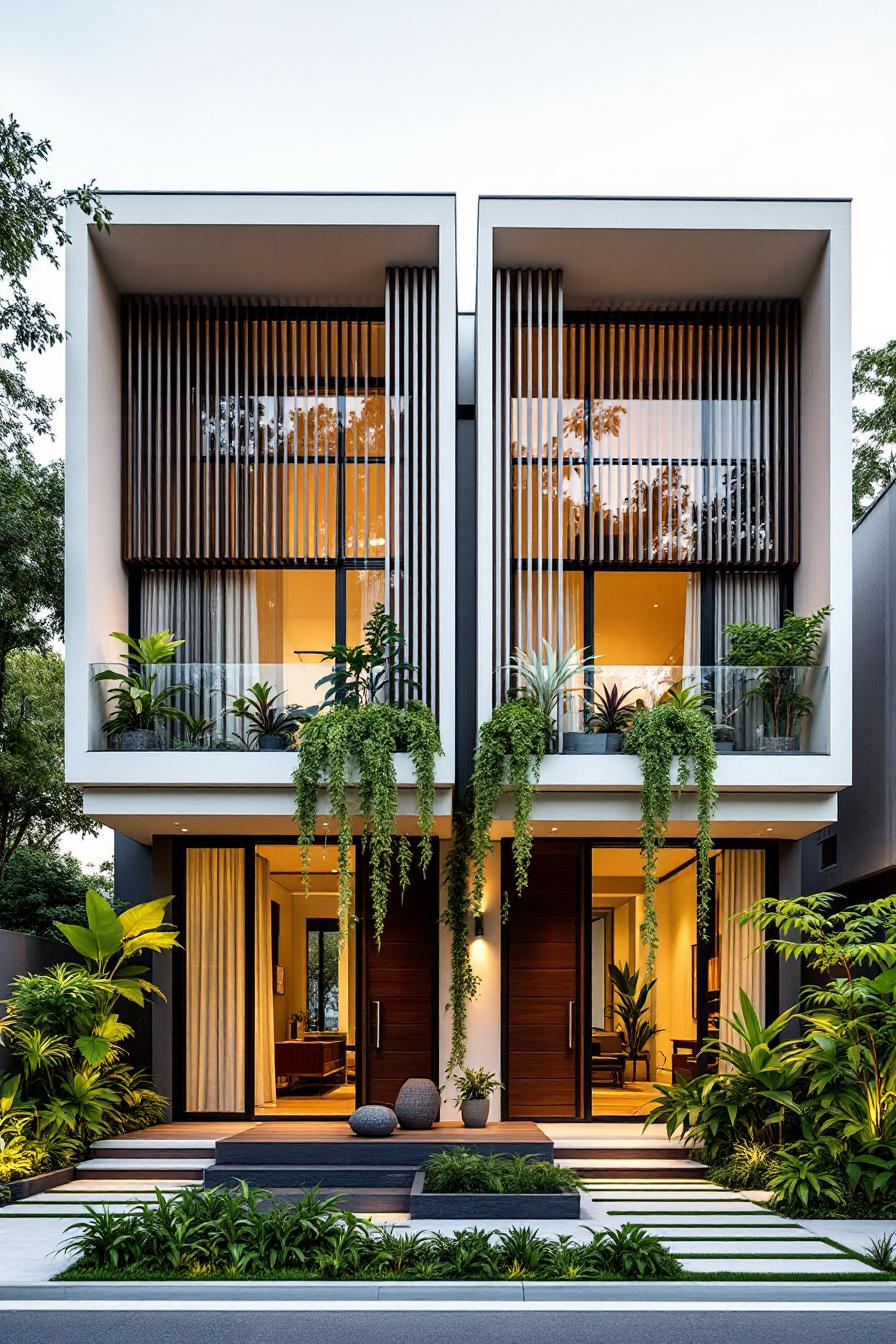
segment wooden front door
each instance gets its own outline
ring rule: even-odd
[[[369,901],[366,897],[364,913],[362,987],[364,1057],[361,1063],[361,1099],[366,1103],[393,1105],[402,1083],[413,1076],[438,1080],[436,1016],[438,908],[437,892],[438,846],[425,879],[414,864],[410,887],[401,899],[396,881],[391,894],[381,947],[377,949],[373,935]]]
[[[534,841],[528,887],[520,897],[512,896],[504,940],[504,1073],[506,1118],[574,1118],[583,1115],[581,1048],[585,997],[584,990],[582,933],[584,847],[580,842]]]

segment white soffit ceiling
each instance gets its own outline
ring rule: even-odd
[[[564,303],[567,308],[625,304],[631,305],[699,299],[799,297],[815,269],[829,235],[824,230],[523,228],[498,227],[494,234],[494,262],[495,266],[561,268],[564,273]]]
[[[92,230],[93,241],[113,282],[120,293],[251,296],[298,302],[382,306],[384,297],[384,271],[389,265],[436,265],[438,261],[438,228],[430,225],[349,225],[113,224],[110,235]]]

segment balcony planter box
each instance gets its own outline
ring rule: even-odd
[[[572,732],[563,734],[563,748],[564,754],[612,754],[620,751],[623,738],[623,733],[602,733]]]
[[[9,1197],[11,1202],[27,1198],[44,1192],[60,1185],[73,1181],[76,1174],[74,1167],[69,1167],[38,1174],[34,1176],[8,1182]]]
[[[424,1189],[424,1172],[418,1171],[411,1186],[410,1197],[410,1214],[412,1219],[432,1218],[485,1219],[577,1219],[581,1213],[581,1197],[578,1191],[531,1194],[503,1194],[466,1192],[462,1193],[427,1193]]]
[[[160,740],[156,731],[151,729],[135,729],[131,730],[125,730],[118,734],[118,747],[120,751],[132,752],[141,751],[155,751],[160,749]]]

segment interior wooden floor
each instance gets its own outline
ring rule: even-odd
[[[274,1104],[256,1107],[257,1118],[284,1117],[347,1117],[354,1111],[356,1104],[354,1082],[336,1087],[321,1096],[302,1096],[280,1095]]]
[[[653,1083],[628,1081],[623,1088],[611,1086],[598,1086],[592,1088],[592,1115],[597,1118],[634,1117],[646,1116],[655,1098],[660,1095]]]

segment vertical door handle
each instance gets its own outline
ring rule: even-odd
[[[381,1031],[381,1001],[377,1000],[373,1002],[376,1012],[375,1035],[374,1049],[380,1049]]]
[[[571,1000],[568,1003],[568,1047],[571,1051],[574,1047],[574,1013],[575,1001]]]

